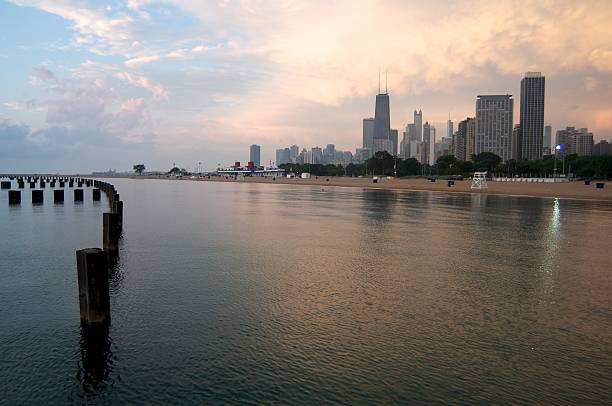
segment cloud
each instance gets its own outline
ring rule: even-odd
[[[141,125],[147,116],[147,105],[144,98],[134,98],[122,99],[114,88],[110,87],[104,79],[82,79],[76,78],[68,79],[59,77],[49,70],[36,68],[31,76],[36,78],[50,90],[54,97],[42,100],[30,100],[24,104],[18,103],[9,103],[9,107],[16,108],[22,107],[47,111],[45,123],[50,127],[40,129],[37,134],[55,134],[49,139],[60,140],[67,137],[60,137],[58,132],[63,132],[72,136],[79,133],[89,143],[96,143],[103,139],[119,141],[124,138],[129,139],[133,132],[142,133]],[[143,76],[133,75],[127,72],[119,72],[116,78],[149,90],[156,97],[165,97],[166,93],[162,87]],[[32,138],[43,142],[46,137]],[[70,143],[78,143],[78,139],[74,139]]]
[[[34,68],[30,77],[30,84],[37,85],[42,85],[54,81],[55,79],[54,73],[46,68],[40,67]]]
[[[129,14],[120,12],[109,15],[109,10],[103,7],[97,8],[76,0],[11,0],[15,5],[35,7],[68,20],[72,23],[71,27],[77,34],[75,41],[81,44],[94,44],[100,53],[119,53],[131,42],[133,18]]]
[[[114,75],[118,79],[129,83],[136,86],[149,90],[153,94],[155,98],[160,99],[166,99],[168,95],[166,91],[162,85],[153,82],[148,78],[144,76],[134,75],[128,72],[119,72]]]
[[[612,47],[609,49],[596,49],[592,51],[589,58],[594,67],[598,70],[603,71],[612,71]]]
[[[126,65],[132,67],[139,66],[150,63],[166,59],[175,60],[187,60],[199,55],[207,53],[210,49],[208,46],[199,45],[191,48],[182,48],[173,50],[166,52],[137,56],[124,61]]]
[[[29,100],[25,102],[13,101],[5,102],[4,105],[10,109],[16,111],[29,111],[44,112],[46,109],[42,106],[38,106],[36,100]]]
[[[145,64],[159,60],[162,57],[159,55],[142,55],[144,56],[134,57],[127,60],[126,60],[125,64],[128,66],[137,66]]]

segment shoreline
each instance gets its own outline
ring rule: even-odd
[[[331,177],[321,176],[317,178],[304,179],[270,178],[246,177],[239,180],[224,177],[198,178],[184,177],[180,178],[165,176],[153,176],[121,175],[119,176],[91,176],[97,178],[117,178],[122,179],[210,182],[268,184],[311,186],[325,186],[346,187],[379,190],[414,191],[427,191],[449,193],[463,193],[521,197],[554,198],[612,202],[612,182],[604,182],[604,189],[596,189],[595,185],[597,181],[593,181],[587,186],[582,181],[557,183],[501,182],[487,182],[489,188],[479,190],[470,188],[471,180],[456,181],[452,187],[448,187],[446,179],[433,182],[423,178],[413,179],[380,179],[375,185],[371,178]]]

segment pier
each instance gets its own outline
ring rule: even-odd
[[[109,325],[111,318],[109,284],[109,263],[116,259],[118,255],[123,226],[123,203],[120,199],[120,195],[112,184],[99,180],[68,176],[46,175],[28,175],[2,174],[0,178],[0,185],[2,192],[7,191],[9,205],[19,207],[22,202],[22,191],[27,183],[31,191],[31,201],[33,205],[41,205],[45,202],[43,190],[48,183],[53,195],[53,204],[65,204],[65,187],[73,188],[73,204],[81,204],[85,201],[85,189],[91,189],[91,200],[97,202],[101,200],[101,196],[103,192],[108,201],[109,211],[102,214],[102,248],[85,248],[76,251],[76,261],[80,315],[81,324],[85,326],[102,324]]]

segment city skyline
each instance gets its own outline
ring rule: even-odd
[[[388,70],[388,88],[392,98],[390,127],[402,133],[412,118],[414,109],[421,109],[441,139],[449,117],[455,123],[473,115],[476,94],[520,94],[520,78],[528,71],[542,71],[546,76],[545,122],[555,131],[570,126],[590,129],[596,141],[612,138],[612,51],[609,46],[611,9],[606,2],[521,2],[520,7],[482,2],[439,5],[380,3],[309,3],[209,3],[170,0],[159,3],[144,1],[118,2],[103,6],[98,3],[67,0],[0,1],[1,62],[0,137],[7,142],[1,166],[3,170],[78,171],[129,168],[137,161],[153,168],[166,168],[172,161],[189,168],[199,161],[206,168],[248,157],[244,152],[253,142],[262,146],[262,162],[274,161],[274,152],[280,145],[322,146],[333,142],[338,150],[352,150],[361,143],[363,118],[372,116],[372,95],[376,94],[378,69]],[[323,25],[313,23],[323,10],[337,24]],[[517,101],[513,113],[515,124],[520,113]],[[365,56],[375,63],[361,63]],[[580,31],[566,29],[580,25]]]

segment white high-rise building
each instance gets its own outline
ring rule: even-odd
[[[506,161],[511,158],[511,143],[513,128],[513,99],[511,95],[478,95],[476,103],[475,150],[475,154],[479,154],[483,152],[491,152],[501,157],[502,161]]]
[[[422,112],[420,109],[417,113],[417,110],[414,110],[414,122],[416,134],[416,138],[419,142],[423,141],[423,129],[422,116]]]
[[[421,162],[429,165],[433,165],[435,158],[435,127],[432,126],[426,121],[423,127],[423,147],[421,153]]]

